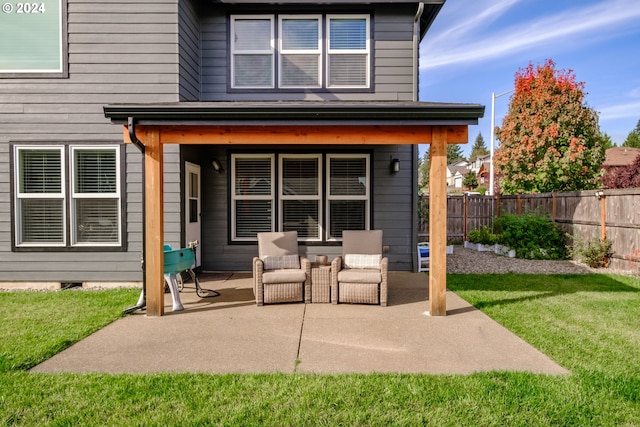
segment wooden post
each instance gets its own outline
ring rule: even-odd
[[[552,206],[551,219],[554,223],[555,222],[557,214],[557,202],[556,193],[554,192],[552,192]]]
[[[164,312],[164,279],[163,275],[164,265],[163,239],[164,235],[163,204],[163,147],[160,143],[159,130],[150,132],[145,142],[145,186],[144,190],[145,204],[145,253],[147,316],[162,316]]]
[[[468,195],[464,193],[463,198],[463,241],[467,240],[468,223],[467,225],[468,217]]]
[[[447,187],[446,183],[447,153],[447,135],[446,128],[441,126],[434,126],[432,130],[432,141],[430,149],[430,205],[429,212],[430,218],[429,222],[430,244],[429,298],[430,308],[429,312],[431,316],[446,316],[446,269],[447,213]]]
[[[600,205],[600,228],[601,234],[600,232],[601,238],[602,240],[606,239],[607,235],[606,226],[606,197],[603,192],[600,193],[602,193],[599,199]]]
[[[496,217],[500,217],[500,193],[497,193],[495,196],[495,215]]]

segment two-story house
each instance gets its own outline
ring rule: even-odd
[[[483,105],[418,102],[419,44],[445,0],[421,2],[282,1],[198,0],[131,1],[122,3],[69,0],[45,0],[33,15],[48,32],[45,49],[51,56],[50,63],[43,63],[42,49],[22,52],[19,46],[26,16],[4,13],[0,24],[13,24],[12,41],[0,44],[0,132],[0,226],[0,282],[141,282],[140,258],[144,248],[148,282],[162,284],[162,243],[183,247],[192,240],[200,241],[197,263],[202,270],[250,270],[258,231],[297,230],[302,254],[340,254],[341,232],[346,229],[382,229],[391,270],[415,270],[417,231],[417,144],[432,143],[438,165],[447,143],[467,142],[467,125],[475,124],[484,111]],[[446,193],[446,156],[441,174]]]

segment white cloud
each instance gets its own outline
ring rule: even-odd
[[[430,38],[427,34],[427,43],[421,63],[421,69],[428,69],[451,65],[494,59],[535,47],[545,46],[547,51],[565,46],[570,43],[594,43],[601,39],[614,37],[617,30],[622,30],[625,24],[635,25],[640,17],[640,0],[606,0],[592,6],[567,10],[550,16],[546,16],[526,22],[519,22],[501,30],[495,30],[487,26],[482,17],[485,13],[494,17],[507,12],[517,0],[505,0],[499,3],[494,3],[493,10],[485,1],[474,4],[463,2],[470,7],[460,21],[450,23],[452,29]],[[440,14],[449,13],[445,9]]]
[[[600,109],[600,120],[611,120],[629,118],[635,118],[640,117],[640,101],[636,101],[623,104],[614,105],[606,107]]]

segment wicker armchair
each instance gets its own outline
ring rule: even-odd
[[[331,269],[331,299],[333,304],[342,303],[358,303],[387,305],[388,271],[388,258],[382,256],[382,238],[383,234],[381,230],[360,231],[352,230],[344,230],[343,236],[342,256],[333,259]]]
[[[306,295],[310,296],[310,275],[311,265],[308,259],[298,255],[297,231],[277,232],[257,233],[259,257],[253,257],[253,270],[254,292],[257,305],[286,302],[303,302]]]

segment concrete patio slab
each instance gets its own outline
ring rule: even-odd
[[[212,298],[199,298],[193,288],[185,288],[180,295],[185,311],[171,313],[171,296],[165,295],[166,315],[160,318],[148,318],[141,311],[113,323],[34,368],[34,372],[91,372],[124,373],[177,372],[233,373],[265,372],[344,373],[396,372],[409,373],[451,374],[498,370],[521,371],[549,374],[567,374],[565,369],[451,292],[447,292],[447,317],[431,317],[424,313],[428,310],[428,277],[421,273],[390,272],[389,306],[313,304],[279,304],[257,307],[253,299],[251,275],[244,273],[199,275],[201,287],[220,291],[220,296]]]

